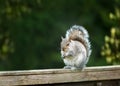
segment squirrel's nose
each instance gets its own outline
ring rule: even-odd
[[[65,56],[65,55],[61,55],[61,56],[64,60]]]

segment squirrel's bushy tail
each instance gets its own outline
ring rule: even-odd
[[[87,54],[88,60],[91,53],[91,45],[88,39],[89,39],[89,35],[87,31],[84,27],[76,25],[75,25],[73,26],[68,30],[66,34],[66,38],[70,41],[71,40],[75,40],[81,42],[85,47],[87,51]]]

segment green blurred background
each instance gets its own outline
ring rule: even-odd
[[[65,36],[66,30],[70,28],[71,26],[75,24],[84,26],[88,31],[90,35],[90,39],[92,46],[92,54],[89,61],[88,66],[94,66],[111,65],[106,62],[106,61],[105,57],[101,56],[101,48],[104,44],[104,39],[105,35],[109,35],[111,27],[117,25],[114,21],[109,19],[109,14],[115,12],[115,7],[119,8],[120,4],[120,0],[0,0],[0,70],[14,70],[35,69],[42,69],[57,68],[61,68],[65,65],[64,64],[60,56],[60,46],[61,36]]]

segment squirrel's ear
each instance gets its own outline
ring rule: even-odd
[[[64,39],[61,35],[61,39],[64,40]]]

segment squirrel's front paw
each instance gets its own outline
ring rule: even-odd
[[[64,69],[68,69],[75,70],[78,68],[71,66],[64,66]]]
[[[71,69],[71,66],[64,66],[64,69]]]

